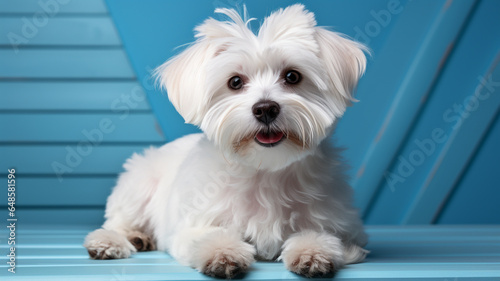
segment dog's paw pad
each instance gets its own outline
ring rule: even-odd
[[[243,264],[236,261],[235,258],[229,255],[217,254],[215,257],[207,262],[203,270],[203,273],[209,276],[223,278],[233,278],[243,272],[249,267],[243,263]]]
[[[335,271],[335,267],[332,261],[323,255],[319,254],[303,254],[298,257],[294,260],[288,266],[291,271],[304,276],[309,277],[316,277],[323,276],[331,274]]]
[[[128,239],[133,246],[134,246],[137,251],[150,251],[155,250],[155,245],[151,238],[149,236],[139,232],[134,232],[128,235]]]

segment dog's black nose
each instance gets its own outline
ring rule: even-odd
[[[255,104],[252,108],[253,115],[257,118],[256,119],[265,124],[268,125],[273,121],[276,119],[280,112],[280,107],[277,102],[267,100],[263,100]]]

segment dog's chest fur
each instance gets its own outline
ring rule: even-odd
[[[209,198],[210,202],[198,215],[202,215],[204,221],[212,219],[212,224],[237,229],[245,238],[248,242],[255,245],[259,256],[265,259],[271,259],[276,258],[280,251],[282,244],[290,234],[303,229],[321,229],[328,214],[321,213],[322,207],[326,202],[326,194],[323,194],[313,174],[308,174],[309,169],[301,169],[292,165],[284,170],[277,172],[250,172],[241,167],[227,173],[219,173],[212,177],[216,181],[226,183]]]

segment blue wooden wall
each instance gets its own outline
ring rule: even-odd
[[[348,148],[344,155],[351,165],[351,181],[356,191],[356,202],[367,224],[452,224],[464,223],[477,224],[500,223],[500,150],[498,146],[500,139],[500,67],[500,1],[390,0],[358,0],[354,1],[300,1],[316,14],[319,25],[330,26],[367,44],[374,52],[358,88],[357,98],[361,101],[349,109],[339,125],[335,138],[339,144]],[[0,1],[0,156],[1,174],[9,167],[16,167],[20,176],[18,196],[20,213],[28,221],[65,221],[77,223],[100,223],[104,202],[122,162],[131,153],[151,144],[156,145],[199,130],[184,123],[163,94],[154,88],[150,75],[152,69],[183,49],[176,47],[193,41],[193,27],[212,15],[216,7],[242,8],[243,0],[190,1],[131,0],[83,1],[74,0],[62,5],[34,35],[14,50],[7,36],[10,32],[22,34],[26,17],[29,21],[40,8],[38,1],[5,1]],[[53,168],[53,162],[74,164],[70,154],[88,140],[87,133],[100,128],[100,122],[115,124],[113,132],[103,134],[103,141],[91,146],[91,152],[59,179]],[[283,0],[246,0],[250,16],[259,18],[253,28],[271,11],[296,2]],[[122,94],[141,100],[132,108]],[[147,99],[141,99],[136,90],[145,89]],[[7,194],[0,193],[3,203]]]
[[[15,168],[17,177],[17,213],[20,224],[36,223],[65,224],[96,224],[102,221],[104,204],[124,160],[133,153],[151,145],[164,143],[164,138],[153,114],[144,91],[138,82],[111,17],[104,2],[99,0],[49,1],[27,0],[20,1],[2,0],[0,6],[0,172],[4,178],[8,168]],[[7,192],[6,187],[0,192],[1,208],[6,210]]]

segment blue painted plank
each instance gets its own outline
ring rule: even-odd
[[[39,45],[43,45],[52,46],[56,45],[73,46],[120,46],[121,42],[113,23],[109,17],[85,17],[81,16],[75,17],[58,17],[47,20],[47,25],[28,31],[25,29],[26,17],[21,16],[15,17],[0,17],[0,45],[12,46]]]
[[[138,113],[130,114],[126,108],[119,113],[80,114],[66,113],[62,114],[54,113],[41,114],[31,113],[0,113],[0,119],[9,121],[0,123],[0,146],[2,143],[27,142],[35,143],[52,142],[79,142],[81,141],[99,144],[109,142],[160,142],[164,140],[157,128],[156,120],[152,113]],[[23,128],[15,131],[11,128]]]
[[[59,176],[64,180],[66,176],[85,174],[113,175],[122,171],[122,164],[135,152],[140,153],[151,145],[147,144],[141,145],[108,145],[86,146],[75,144],[70,145],[0,145],[0,171],[6,171],[10,168],[16,168],[16,174],[45,174],[53,176]]]
[[[112,50],[53,50],[44,49],[32,50],[33,49],[20,50],[16,55],[13,50],[7,49],[0,49],[0,64],[4,66],[0,70],[0,79],[25,78],[123,78],[130,79],[134,78],[134,74],[128,62],[128,58],[124,51],[120,49]]]
[[[125,274],[121,277],[145,280],[161,277],[165,279],[178,278],[178,274],[182,272],[190,273],[188,278],[195,278],[197,273],[188,268],[180,266],[167,254],[156,252],[141,253],[134,255],[132,259],[104,261],[93,261],[87,258],[87,253],[81,245],[82,238],[93,228],[78,226],[40,226],[36,228],[28,227],[21,228],[18,232],[18,238],[24,242],[19,244],[18,253],[24,262],[18,268],[23,270],[21,274],[15,276],[19,278],[46,273],[53,274],[47,267],[55,270],[68,267],[73,268],[75,274],[82,274],[86,277],[93,278],[80,272],[77,268],[86,268],[97,274],[93,269],[97,266],[115,269],[141,267],[148,270],[117,271],[113,274]],[[469,233],[468,237],[475,238],[476,243],[484,240],[484,233],[500,233],[500,227],[459,227],[452,227],[368,227],[367,231],[372,237],[370,245],[379,245],[381,252],[370,255],[364,264],[350,266],[339,273],[336,278],[354,278],[362,276],[371,280],[384,277],[408,278],[417,271],[424,275],[419,277],[429,279],[446,276],[452,271],[456,277],[496,274],[497,270],[490,271],[500,263],[499,252],[495,252],[496,256],[485,256],[484,247],[473,250],[476,254],[471,257],[463,256],[458,258],[442,256],[438,257],[432,254],[425,256],[411,251],[423,251],[417,247],[407,247],[411,241],[405,243],[392,245],[388,247],[380,243],[380,239],[393,235],[399,236],[403,233],[418,233],[430,238],[435,234],[452,233]],[[271,276],[279,274],[288,275],[280,263],[258,263],[254,265],[252,275],[256,278],[265,273]],[[172,267],[166,272],[158,272],[156,268],[167,266]],[[443,247],[435,243],[431,243],[424,247],[432,251],[433,246]],[[412,260],[404,259],[406,255],[412,256]],[[43,241],[53,243],[47,246]],[[146,275],[157,272],[152,276]],[[476,255],[481,252],[483,256]],[[253,279],[250,274],[249,279]]]
[[[500,242],[479,242],[476,240],[450,243],[422,242],[407,241],[404,243],[397,243],[372,241],[366,248],[371,252],[367,259],[372,262],[377,262],[378,258],[393,259],[400,257],[414,257],[424,261],[426,257],[431,257],[442,262],[448,262],[450,257],[460,257],[463,259],[470,256],[479,257],[488,257],[500,263]],[[23,237],[23,243],[18,245],[19,255],[32,259],[40,258],[41,255],[48,258],[57,258],[61,256],[71,256],[81,258],[86,257],[86,253],[82,256],[82,242],[85,234],[80,236],[48,238],[41,238],[40,242],[36,242],[37,237]],[[140,259],[154,258],[158,253],[152,253],[141,255]],[[28,223],[23,217],[24,212],[18,215],[18,221]],[[65,223],[69,218],[69,214],[62,219],[65,219],[59,223]],[[48,223],[49,220],[40,216],[37,218]],[[37,265],[28,260],[24,265]],[[52,251],[42,254],[42,251],[48,248]],[[63,214],[56,215],[53,219],[63,217]],[[1,245],[0,249],[6,249],[7,245]],[[86,225],[82,221],[80,225]]]
[[[371,240],[379,241],[383,241],[387,239],[397,241],[421,241],[443,240],[448,237],[450,240],[455,239],[462,239],[480,237],[480,238],[495,236],[496,238],[500,238],[500,230],[498,225],[378,225],[376,226],[370,225],[365,226]]]
[[[432,168],[431,174],[423,180],[425,180],[417,196],[404,219],[405,223],[421,224],[426,223],[430,223],[437,217],[440,206],[452,190],[460,175],[464,170],[480,144],[482,139],[495,120],[498,112],[500,112],[500,95],[496,94],[495,91],[500,91],[500,87],[492,85],[487,86],[479,82],[476,93],[471,93],[481,98],[476,98],[477,106],[481,106],[480,110],[469,111],[467,119],[462,119],[461,125],[451,132],[443,150],[438,154],[438,159]],[[500,52],[499,52],[492,65],[489,71],[482,76],[485,80],[500,81]],[[468,136],[480,136],[472,139]],[[444,169],[446,173],[442,172]]]
[[[353,184],[360,192],[356,199],[357,205],[364,213],[377,190],[377,184],[383,178],[384,172],[388,167],[403,141],[413,121],[422,105],[421,100],[430,89],[434,80],[439,73],[443,62],[449,53],[449,49],[455,41],[476,2],[472,1],[449,2],[443,3],[437,16],[428,30],[425,30],[424,38],[415,37],[418,43],[418,49],[412,56],[412,61],[405,67],[403,79],[392,85],[397,85],[392,102],[383,123],[380,127],[376,137],[372,142],[366,152],[360,170]],[[420,9],[427,9],[427,2],[411,2],[405,9],[406,21],[421,19]],[[405,34],[414,36],[401,21],[399,30],[390,35],[398,43]],[[392,81],[394,77],[387,75]],[[379,81],[377,85],[385,84]],[[400,48],[402,44],[395,44]],[[417,22],[410,24],[414,26]],[[386,42],[390,45],[391,41]]]
[[[498,157],[500,154],[500,122],[500,115],[498,115],[495,123],[467,171],[454,190],[450,197],[438,216],[436,223],[441,224],[455,224],[459,223],[482,224],[500,224],[500,204],[498,204],[498,188],[500,181],[500,165],[495,165],[498,161]]]
[[[124,259],[119,265],[114,265],[115,262],[105,261],[91,261],[88,266],[76,265],[52,266],[26,266],[19,265],[18,270],[13,280],[30,280],[36,276],[41,276],[55,280],[71,280],[78,278],[85,280],[109,280],[115,278],[115,280],[213,280],[213,278],[205,276],[191,268],[165,262],[161,265],[153,264],[131,264]],[[467,263],[462,264],[436,263],[414,263],[404,264],[365,263],[361,264],[351,265],[337,273],[334,280],[385,280],[392,278],[399,280],[446,280],[446,278],[461,278],[458,280],[498,280],[498,263],[483,263],[479,264]],[[245,276],[245,280],[304,280],[302,278],[285,270],[282,263],[267,263],[259,262],[254,264],[250,270]],[[86,254],[86,250],[82,249],[82,254]],[[170,260],[167,255],[163,259]]]
[[[50,17],[68,13],[88,13],[92,14],[99,13],[97,14],[107,13],[106,4],[101,0],[30,0],[2,0],[0,3],[0,13],[38,13],[45,14]]]
[[[149,110],[150,108],[143,89],[137,82],[34,82],[36,81],[22,82],[4,81],[0,83],[0,97],[2,101],[0,104],[0,111],[5,110],[9,111],[20,110],[68,110],[70,111],[83,110],[123,111],[126,107],[132,112],[136,110]]]
[[[335,280],[423,280],[497,280],[500,275],[500,264],[499,243],[484,243],[479,247],[474,247],[483,241],[486,232],[500,233],[500,226],[478,226],[473,229],[469,226],[399,227],[385,227],[368,227],[367,232],[373,236],[368,246],[374,250],[364,263],[348,266],[335,275]],[[17,253],[19,260],[16,275],[7,275],[6,270],[0,270],[2,277],[8,276],[13,280],[31,280],[38,278],[57,280],[79,279],[84,280],[103,280],[107,279],[124,280],[213,280],[188,267],[179,265],[170,255],[158,251],[138,253],[128,259],[97,261],[89,259],[85,248],[80,245],[84,237],[94,227],[78,225],[70,225],[32,226],[28,224],[17,231],[18,246]],[[405,233],[420,233],[431,239],[435,234],[459,232],[466,233],[474,230],[478,233],[469,235],[472,241],[463,243],[453,250],[455,243],[435,242],[423,244],[419,243],[414,244],[410,241],[403,243],[394,243],[379,241],[389,236],[396,236]],[[251,280],[302,280],[299,276],[287,272],[281,262],[256,262],[244,279]],[[440,248],[451,253],[455,252],[458,256],[444,256],[439,253]],[[0,268],[6,269],[7,265],[2,261]],[[7,257],[1,256],[0,260],[6,261]],[[7,234],[6,230],[2,229],[0,233]],[[460,252],[465,248],[467,252]]]
[[[59,247],[56,245],[49,245],[38,247],[36,252],[32,255],[22,255],[23,262],[20,268],[34,267],[53,267],[74,266],[85,267],[90,269],[100,264],[88,258],[88,254],[81,251],[82,240],[82,236],[79,236],[74,247],[79,248],[77,254],[64,254],[60,256],[50,256],[39,254],[44,250],[49,253],[52,249],[60,248],[73,247],[72,245],[65,246],[65,239],[59,238],[62,242]],[[377,265],[385,264],[392,265],[397,271],[397,265],[403,263],[416,263],[423,265],[431,263],[464,264],[498,263],[500,257],[496,256],[473,256],[451,257],[437,257],[427,256],[423,257],[411,256],[407,257],[401,256],[395,257],[378,257],[375,259],[368,258],[365,262]],[[124,260],[106,261],[103,265],[101,260],[101,266],[138,266],[142,265],[157,266],[176,265],[176,261],[168,255],[158,252],[152,252],[148,253],[142,253],[134,254],[132,258]],[[274,269],[277,271],[284,271],[280,263],[276,264],[273,263],[269,265],[259,265],[260,268],[268,271]],[[7,265],[0,265],[1,270],[6,269]],[[24,244],[17,247],[23,249]]]
[[[28,267],[35,266],[39,267],[46,266],[56,267],[67,266],[78,266],[91,267],[100,265],[89,259],[88,254],[82,250],[82,238],[96,227],[91,229],[80,235],[56,235],[53,240],[59,240],[59,243],[47,244],[27,244],[23,242],[17,247],[20,251],[23,260],[22,267]],[[409,264],[413,263],[424,264],[434,263],[443,264],[464,264],[499,263],[500,255],[462,255],[440,256],[424,255],[420,256],[412,255],[405,256],[402,251],[400,255],[371,255],[364,261],[367,263],[392,265],[396,271],[398,264]],[[167,265],[175,265],[176,261],[168,255],[164,253],[155,251],[151,252],[134,254],[131,259],[108,261],[101,266],[147,265],[154,265],[158,266]],[[38,234],[38,238],[42,241],[45,241],[45,235]],[[276,271],[285,269],[275,266]],[[0,246],[4,252],[7,246]],[[24,242],[28,238],[22,236]],[[0,268],[8,266],[1,264]]]
[[[366,222],[372,224],[399,224],[404,222],[404,218],[407,214],[419,191],[425,187],[425,179],[434,173],[433,166],[439,161],[438,157],[442,152],[454,129],[458,125],[460,115],[457,111],[474,94],[482,76],[488,71],[500,47],[500,37],[485,36],[484,31],[490,28],[496,29],[500,28],[500,18],[496,17],[495,11],[500,9],[498,1],[482,1],[477,7],[460,39],[456,44],[452,53],[431,93],[422,101],[423,107],[416,122],[412,124],[411,131],[405,139],[406,143],[399,151],[384,176],[383,182],[379,186],[378,194],[365,218]],[[457,175],[453,170],[444,166],[439,172],[454,179]],[[465,139],[481,138],[478,132],[461,135]],[[481,101],[479,107],[470,113],[474,115],[483,111],[483,104],[490,101]],[[469,147],[465,147],[452,153],[462,154],[467,153]],[[483,123],[488,121],[477,120],[473,122]],[[475,190],[480,193],[481,187],[477,186]],[[439,206],[429,205],[428,208],[435,208]],[[450,188],[442,186],[436,189]],[[480,201],[473,204],[482,204]]]
[[[45,206],[49,207],[62,206],[69,206],[73,207],[86,206],[104,206],[109,195],[116,182],[117,176],[99,177],[83,177],[67,178],[61,181],[54,177],[25,177],[21,176],[16,179],[16,207],[23,208],[33,206]],[[7,192],[0,192],[0,206],[5,207],[7,202]]]
[[[23,227],[35,224],[44,225],[45,228],[49,228],[53,225],[59,224],[68,226],[72,225],[91,226],[101,225],[104,221],[104,207],[88,207],[84,208],[74,207],[47,207],[37,208],[24,207],[16,209],[16,214],[18,229],[22,229]]]

